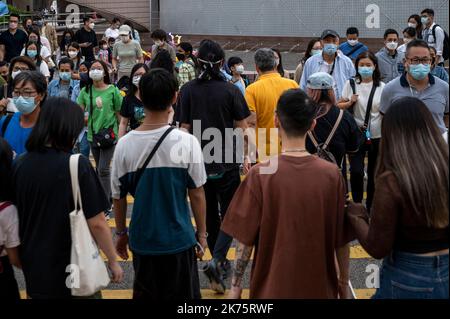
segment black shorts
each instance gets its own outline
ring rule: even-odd
[[[194,247],[182,252],[174,255],[146,256],[133,253],[133,263],[135,274],[133,293],[133,299],[158,300],[180,300],[201,299],[197,261]]]
[[[0,300],[16,300],[20,299],[20,296],[18,287],[17,282],[14,276],[14,272],[9,260],[8,256],[3,256],[5,257],[0,257]]]

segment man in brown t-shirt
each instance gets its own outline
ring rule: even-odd
[[[337,166],[309,154],[305,149],[305,133],[314,128],[317,108],[314,102],[301,90],[294,89],[286,92],[279,100],[275,122],[280,131],[282,143],[282,154],[268,162],[253,167],[236,193],[225,217],[222,230],[237,240],[235,272],[233,276],[230,298],[239,298],[242,290],[241,285],[244,273],[254,246],[255,250],[251,277],[250,298],[274,299],[281,298],[306,298],[310,299],[337,298],[340,290],[340,282],[348,283],[348,278],[338,278],[338,270],[335,263],[337,251],[349,241],[344,220],[345,194],[345,187],[342,176]],[[338,263],[348,268],[348,262]],[[341,272],[348,274],[348,269]],[[277,168],[274,174],[272,167]]]

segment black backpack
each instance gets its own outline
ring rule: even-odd
[[[444,44],[442,56],[445,61],[449,59],[449,36],[447,32],[441,27],[441,28],[443,31],[445,36],[444,39]],[[432,34],[434,39],[435,44],[436,42],[436,28],[440,26],[436,24],[433,28],[432,30]]]

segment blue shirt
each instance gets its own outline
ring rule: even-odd
[[[431,74],[436,77],[439,78],[444,81],[448,83],[449,83],[449,75],[445,69],[444,67],[440,66],[436,66],[433,70],[432,68]]]
[[[25,128],[21,127],[20,123],[20,119],[21,113],[18,112],[13,115],[6,129],[4,137],[2,134],[2,130],[3,124],[7,116],[3,116],[0,120],[0,134],[8,143],[16,154],[17,156],[22,154],[26,152],[25,145],[33,128]]]
[[[337,101],[341,98],[343,90],[345,84],[349,79],[354,77],[356,73],[352,60],[344,55],[340,52],[338,52],[335,62],[334,70],[332,76],[335,82],[335,89],[334,89]],[[306,92],[308,78],[313,74],[321,71],[325,63],[322,55],[317,55],[309,58],[306,62],[304,66],[302,77],[300,83],[300,88]]]
[[[403,53],[397,51],[394,56],[390,55],[387,49],[383,47],[376,55],[377,59],[382,81],[387,84],[394,79],[402,75],[404,71],[404,67],[403,60],[405,56]]]
[[[239,80],[235,82],[232,81],[235,86],[239,88],[239,89],[245,97],[246,88],[245,85],[243,78],[242,80]]]
[[[59,79],[54,79],[49,83],[48,88],[48,95],[52,97],[64,97],[70,99],[72,98],[72,95],[74,87],[78,85],[80,81],[74,80],[70,80],[68,94],[67,96],[61,96],[61,83]]]
[[[351,46],[348,42],[345,42],[340,45],[339,50],[341,50],[344,55],[349,57],[350,59],[355,60],[361,54],[369,50],[367,46],[361,43],[357,43],[355,46]],[[357,47],[358,47],[355,52],[354,52],[350,55],[348,55],[351,51],[355,49]]]

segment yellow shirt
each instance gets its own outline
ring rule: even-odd
[[[279,153],[278,132],[269,130],[275,128],[274,121],[275,110],[279,99],[284,92],[290,89],[298,89],[299,87],[298,83],[292,80],[284,78],[277,72],[261,75],[257,81],[249,86],[246,90],[246,100],[250,111],[256,113],[257,121],[257,128],[256,133],[259,157],[260,160],[267,157],[263,155],[271,156]],[[258,129],[266,129],[266,154],[261,154],[264,149],[260,150],[258,139]],[[272,152],[270,145],[272,144]]]

